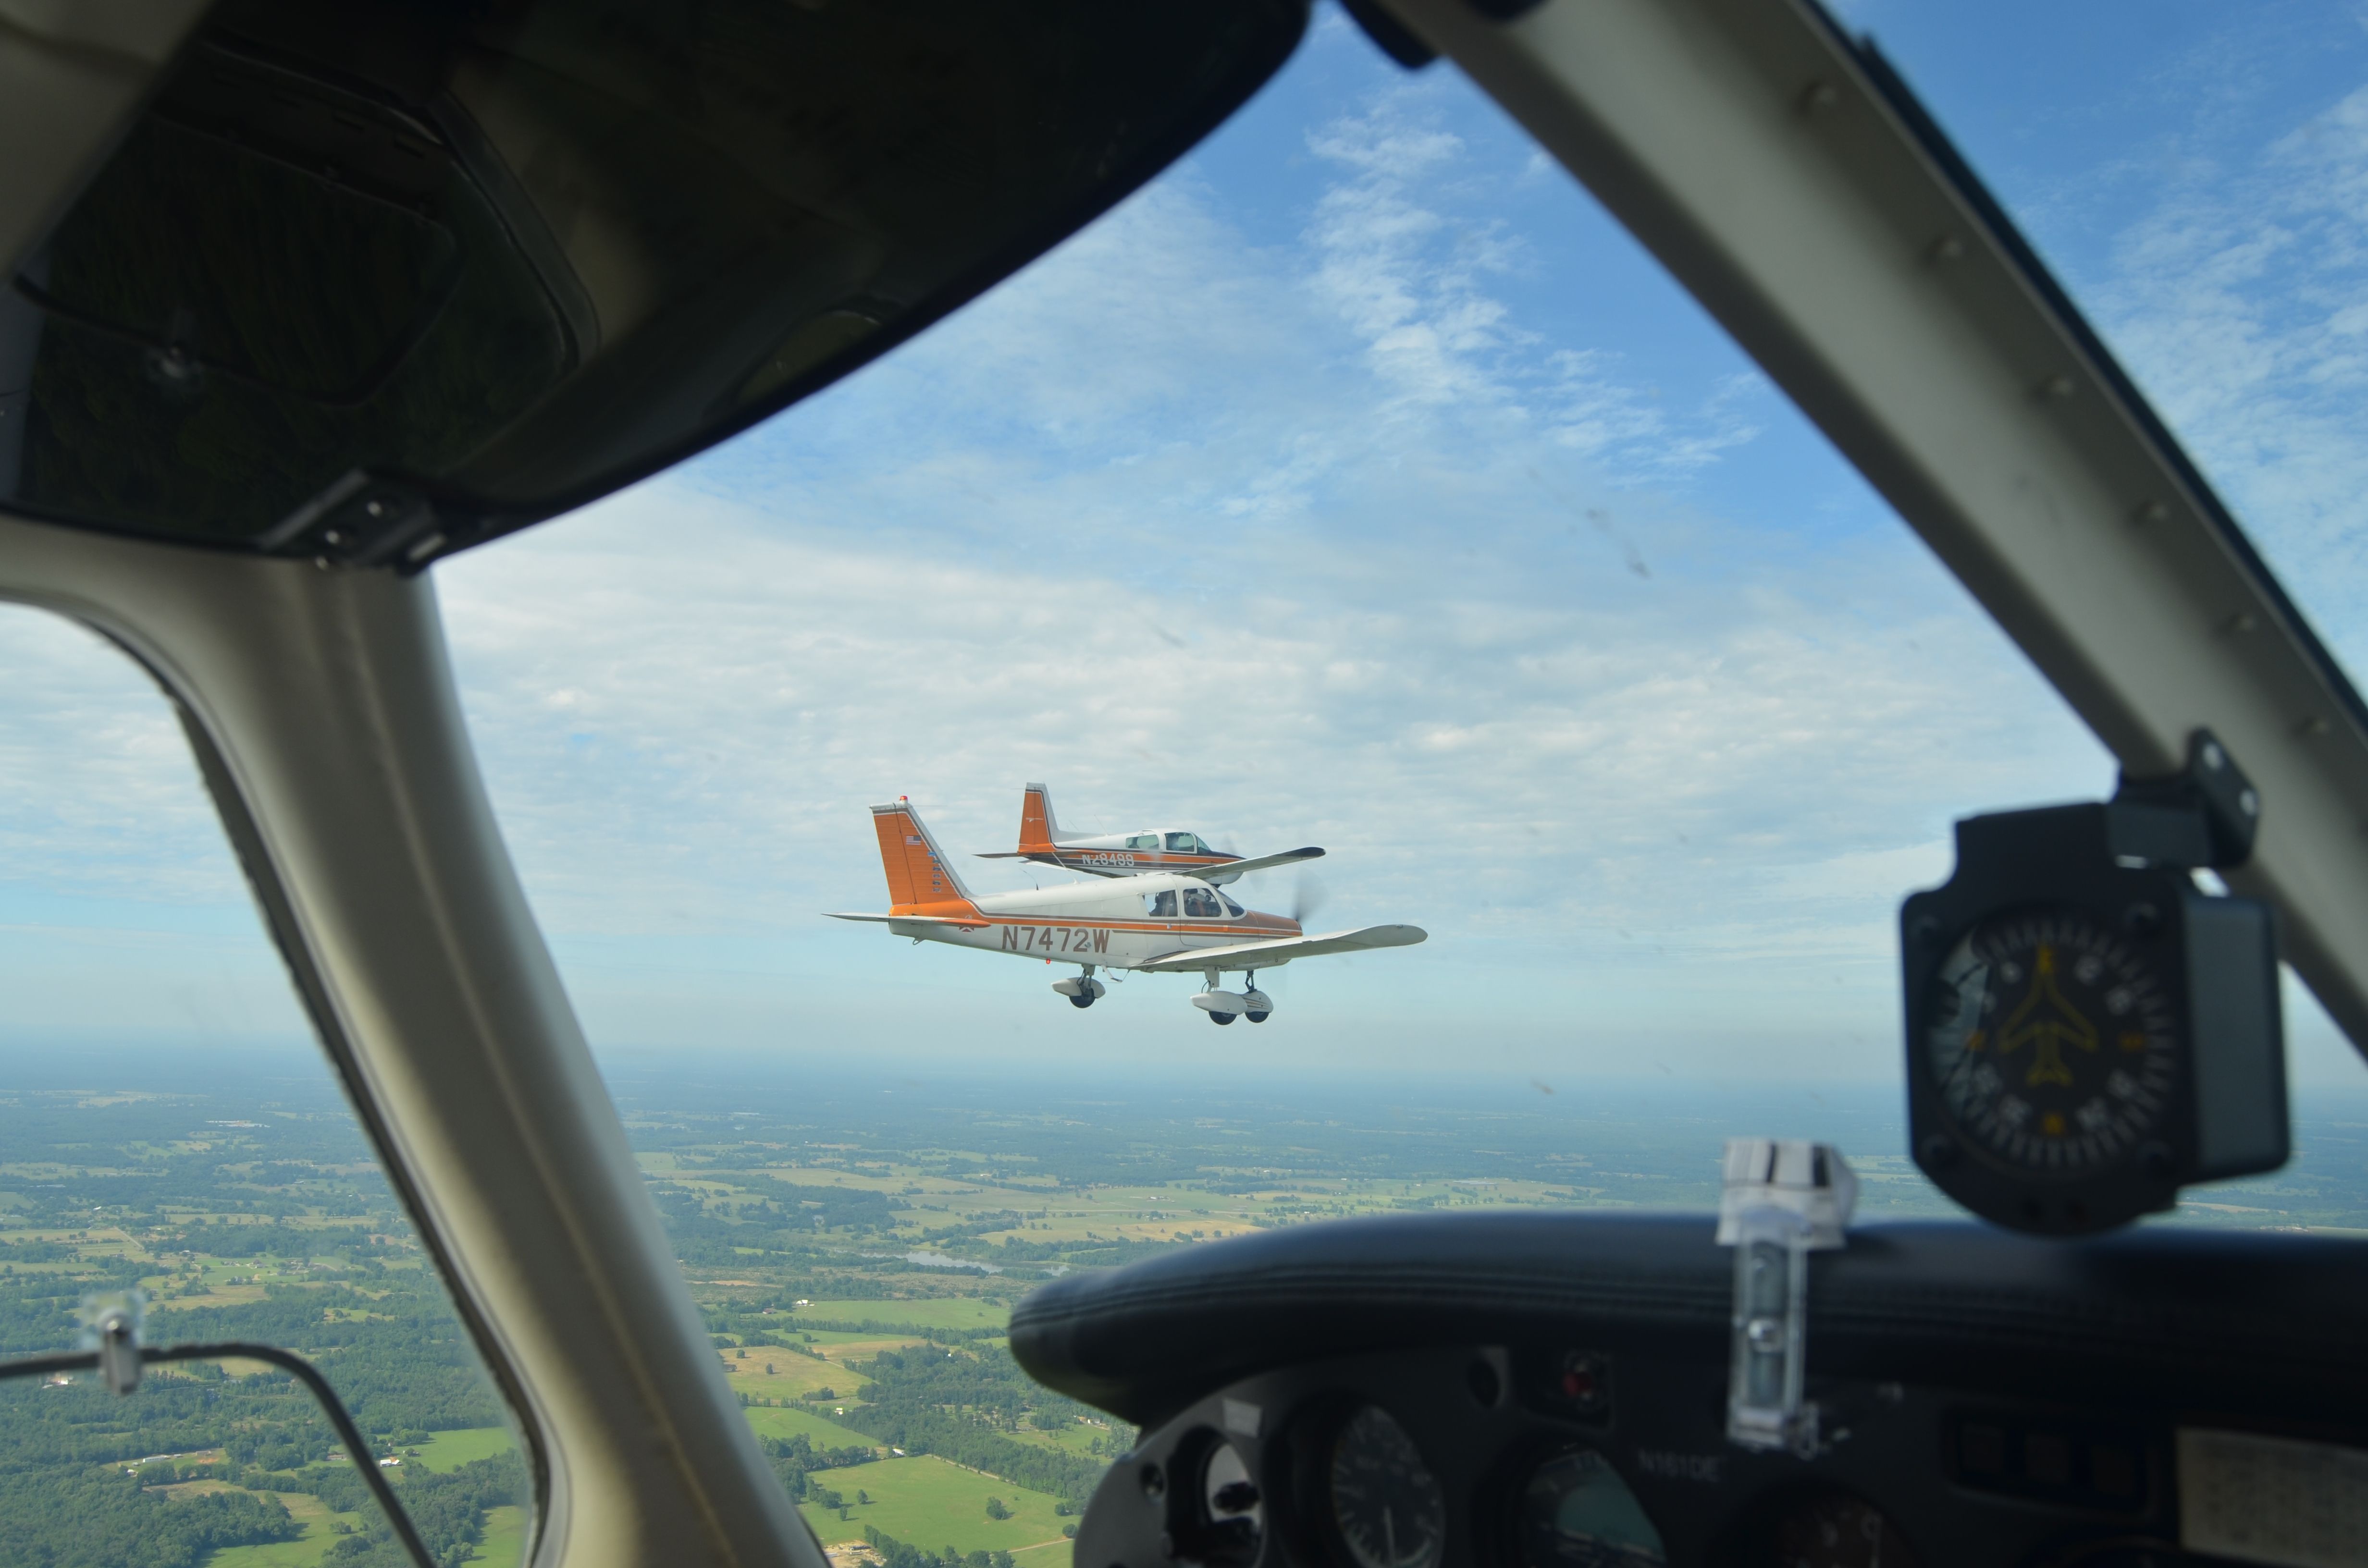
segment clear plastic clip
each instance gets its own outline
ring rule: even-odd
[[[113,1393],[125,1396],[138,1388],[143,1368],[140,1339],[146,1302],[144,1293],[136,1290],[118,1295],[85,1297],[82,1312],[84,1346],[97,1352],[97,1369],[101,1382]]]
[[[1732,1316],[1727,1436],[1734,1444],[1755,1449],[1788,1449],[1806,1457],[1818,1449],[1817,1407],[1804,1398],[1808,1253],[1842,1247],[1857,1194],[1856,1177],[1837,1148],[1806,1141],[1739,1138],[1727,1140],[1717,1243],[1736,1248]]]

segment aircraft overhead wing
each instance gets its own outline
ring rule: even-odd
[[[1319,847],[1308,846],[1284,852],[1243,859],[1236,859],[1211,866],[1176,869],[1182,874],[1206,878],[1218,875],[1230,877],[1249,871],[1320,858],[1327,852]]]
[[[1096,852],[1074,849],[1033,852],[1038,856],[1059,853],[1063,869],[1110,878],[1170,873],[1205,878],[1223,878],[1229,880],[1243,873],[1323,857],[1326,852],[1320,847],[1309,846],[1281,853],[1198,867],[1172,867],[1155,864],[1121,868],[1091,864],[1088,858]],[[1019,852],[973,852],[975,858],[1032,858]]]
[[[825,912],[825,917],[860,922],[888,924],[892,926],[943,926],[974,929],[983,928],[989,923],[982,919],[962,919],[946,916],[867,913],[844,913]]]
[[[1263,966],[1301,958],[1418,944],[1427,939],[1427,931],[1413,926],[1387,924],[1309,937],[1289,937],[1221,947],[1180,950],[1135,966],[1148,971],[1191,971],[1214,967],[1235,969]]]

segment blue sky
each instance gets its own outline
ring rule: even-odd
[[[1903,892],[1946,876],[1948,823],[1973,811],[2104,792],[2109,760],[1916,540],[1648,259],[1451,67],[1400,74],[1328,8],[1282,78],[1171,174],[987,299],[837,389],[636,492],[438,567],[438,585],[495,804],[591,1035],[607,1048],[941,1053],[1043,1063],[1197,1060],[1236,1070],[1281,1055],[1313,1069],[1451,1065],[1518,1082],[1624,1075],[1896,1077],[1893,913]],[[1936,6],[1873,0],[1848,10],[1903,64],[2214,473],[2335,645],[2368,668],[2358,421],[2368,329],[2368,32],[2355,6]],[[10,1039],[295,1039],[302,1028],[162,706],[114,656],[77,633],[17,614],[0,624],[0,969]],[[817,915],[885,901],[864,805],[909,793],[950,849],[1008,849],[1026,779],[1049,779],[1066,826],[1188,825],[1250,852],[1313,842],[1333,851],[1309,891],[1281,872],[1237,889],[1260,908],[1320,894],[1322,924],[1410,919],[1434,933],[1419,949],[1292,966],[1273,1023],[1216,1034],[1185,1004],[1192,981],[1142,977],[1087,1014],[1059,1005],[1038,967],[899,942]],[[2358,1074],[2305,1007],[2294,1031],[2305,1077]],[[1025,886],[1028,872],[976,861],[974,888]]]

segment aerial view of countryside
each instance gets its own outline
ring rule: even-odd
[[[1835,1139],[1862,1176],[1867,1221],[1946,1212],[1897,1153],[1896,1106],[1881,1092],[1474,1085],[1414,1096],[1286,1081],[1237,1096],[1143,1076],[1057,1085],[792,1069],[730,1060],[611,1062],[620,1108],[723,1369],[779,1478],[841,1568],[1067,1568],[1077,1515],[1105,1468],[1134,1441],[1124,1424],[1030,1383],[1002,1338],[1012,1302],[1041,1280],[1315,1220],[1406,1210],[1538,1204],[1703,1208],[1714,1202],[1720,1139],[1738,1127],[1780,1124]],[[90,1303],[130,1301],[143,1311],[148,1343],[256,1341],[299,1351],[337,1391],[439,1563],[513,1564],[526,1547],[529,1477],[503,1406],[342,1098],[324,1074],[279,1062],[222,1065],[204,1081],[134,1090],[0,1085],[0,1349],[17,1355],[72,1348]],[[0,1566],[140,1562],[167,1568],[395,1568],[403,1555],[326,1420],[284,1371],[232,1358],[157,1367],[125,1398],[84,1375],[0,1382]],[[2302,1158],[2274,1179],[2202,1191],[2174,1223],[2368,1228],[2368,1152],[2358,1119],[2300,1127]]]

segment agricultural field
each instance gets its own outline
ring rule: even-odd
[[[809,1500],[801,1510],[825,1544],[863,1540],[867,1524],[907,1544],[964,1555],[973,1551],[1033,1551],[1030,1562],[1045,1562],[1050,1548],[1066,1549],[1064,1528],[1076,1521],[1055,1511],[1060,1500],[931,1456],[888,1459],[824,1473],[821,1479],[847,1502],[836,1510]],[[989,1499],[998,1500],[1009,1517],[998,1520],[988,1514]]]
[[[466,1562],[472,1565],[484,1565],[488,1568],[508,1568],[523,1561],[527,1543],[528,1518],[525,1507],[515,1505],[505,1505],[487,1510],[484,1517],[483,1538]]]
[[[515,1446],[510,1431],[503,1426],[448,1430],[430,1434],[426,1439],[404,1449],[405,1462],[433,1472],[446,1472],[475,1460],[494,1458],[512,1451]]]
[[[1017,1427],[1008,1434],[1018,1440],[1038,1444],[1085,1459],[1106,1457],[1110,1454],[1113,1438],[1113,1424],[1107,1419],[1094,1419],[1081,1416],[1049,1429],[1030,1426]]]
[[[314,1568],[336,1540],[356,1530],[365,1521],[361,1513],[336,1513],[316,1496],[305,1493],[270,1494],[303,1528],[302,1536],[283,1541],[218,1548],[207,1560],[207,1568]],[[221,1483],[194,1483],[170,1490],[179,1494],[226,1490]],[[500,1561],[508,1564],[518,1560],[514,1556]]]
[[[761,1437],[783,1439],[803,1436],[817,1449],[856,1446],[876,1449],[875,1439],[827,1418],[827,1411],[820,1413],[803,1407],[763,1408],[752,1407],[746,1412],[750,1427]]]
[[[871,1322],[917,1329],[992,1330],[1000,1333],[1008,1318],[1008,1303],[964,1297],[947,1297],[926,1300],[817,1300],[794,1309],[798,1320],[857,1322]],[[863,1335],[840,1335],[832,1337],[841,1343],[860,1343]]]

